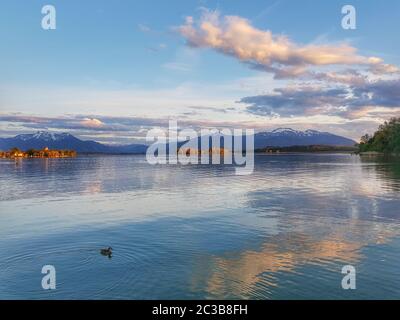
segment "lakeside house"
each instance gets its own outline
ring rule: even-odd
[[[77,153],[73,150],[51,150],[46,147],[40,150],[30,149],[26,151],[22,151],[17,148],[14,148],[8,151],[0,151],[0,158],[59,158],[76,157]]]

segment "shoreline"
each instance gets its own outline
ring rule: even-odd
[[[381,156],[386,157],[400,157],[400,154],[396,153],[389,153],[373,151],[368,151],[366,152],[358,152],[357,155],[367,157]]]

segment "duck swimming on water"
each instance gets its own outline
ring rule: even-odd
[[[108,256],[110,259],[112,255],[112,248],[110,247],[107,248],[104,248],[100,250],[100,253],[105,256]]]

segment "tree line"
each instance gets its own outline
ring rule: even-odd
[[[359,152],[374,152],[391,153],[400,154],[400,118],[393,118],[388,121],[381,125],[380,125],[378,129],[372,136],[367,134],[361,137],[361,141],[359,145]]]

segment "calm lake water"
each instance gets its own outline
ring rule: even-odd
[[[0,299],[120,299],[231,299],[371,299],[400,299],[400,164],[399,160],[366,159],[344,154],[293,154],[289,155],[256,155],[254,174],[247,176],[236,176],[233,167],[218,165],[183,166],[179,165],[148,166],[144,156],[84,156],[73,159],[0,160]],[[41,287],[42,265],[56,266],[57,290],[44,291]],[[356,290],[343,290],[341,269],[345,264],[356,267]],[[114,252],[111,259],[100,254],[100,248],[112,246]]]

